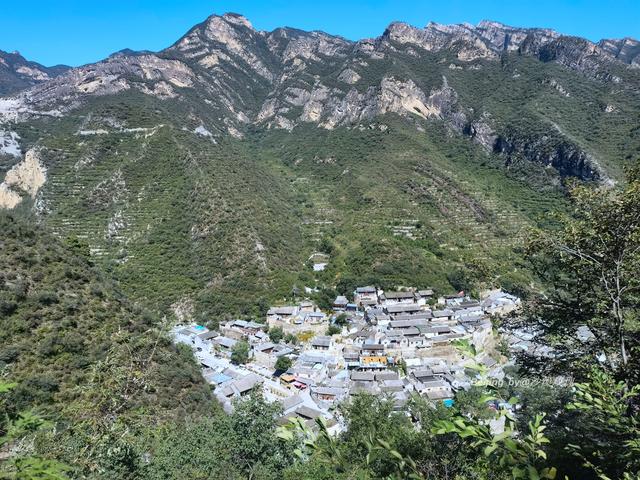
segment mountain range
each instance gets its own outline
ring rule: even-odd
[[[124,50],[92,65],[46,68],[14,54],[0,53],[0,130],[0,205],[47,225],[56,235],[78,237],[132,296],[157,307],[204,318],[259,312],[265,304],[301,291],[347,291],[355,283],[434,286],[441,289],[477,287],[488,282],[523,292],[536,280],[521,264],[518,249],[527,227],[544,221],[545,211],[564,208],[568,181],[616,183],[640,152],[640,42],[633,39],[591,41],[540,28],[516,28],[489,21],[456,25],[428,24],[424,29],[393,22],[379,37],[355,42],[321,32],[282,28],[269,32],[257,31],[246,18],[236,14],[213,15],[161,52]],[[309,264],[317,251],[330,255],[326,271],[314,272]]]

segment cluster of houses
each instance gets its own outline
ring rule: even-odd
[[[351,301],[341,296],[335,299],[332,312],[323,312],[311,302],[305,301],[296,304],[270,308],[264,323],[240,320],[223,323],[215,332],[196,325],[175,327],[174,332],[175,341],[191,345],[201,363],[205,379],[213,386],[215,395],[227,410],[233,410],[233,400],[259,388],[268,400],[282,403],[283,422],[296,415],[311,424],[319,416],[325,418],[330,429],[340,430],[341,424],[334,407],[351,396],[363,392],[386,396],[393,401],[397,409],[402,409],[411,396],[417,394],[436,402],[452,403],[456,390],[467,388],[471,382],[464,365],[469,359],[462,358],[456,346],[456,340],[468,340],[480,352],[474,360],[482,363],[500,375],[501,369],[490,316],[506,313],[518,307],[520,299],[499,290],[487,292],[479,301],[461,293],[449,296],[435,297],[432,289],[408,289],[386,292],[371,286],[356,288]],[[238,366],[230,361],[237,342],[246,342],[249,349],[249,361]],[[295,337],[297,342],[273,341],[268,332],[275,328],[289,334],[289,340]],[[326,335],[329,324],[340,325],[340,334]],[[278,370],[275,366],[283,364],[288,368]],[[289,358],[288,362],[277,362],[282,357]]]

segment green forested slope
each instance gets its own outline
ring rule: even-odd
[[[455,435],[453,423],[444,437],[434,432],[437,420],[477,420],[480,429],[490,414],[478,390],[459,394],[454,409],[437,409],[418,401],[410,409],[422,428],[416,429],[381,398],[357,397],[343,409],[348,431],[297,463],[292,445],[275,435],[278,409],[254,397],[229,417],[218,411],[189,351],[172,346],[164,333],[174,322],[172,305],[177,302],[199,322],[215,326],[223,317],[263,317],[267,305],[287,301],[304,287],[320,287],[315,299],[325,308],[337,292],[350,294],[356,285],[435,287],[439,292],[497,286],[522,295],[538,280],[523,261],[524,237],[532,225],[553,226],[551,212],[567,209],[567,183],[622,182],[622,168],[637,161],[640,148],[638,72],[628,66],[574,50],[576,63],[522,50],[464,59],[465,37],[438,50],[417,42],[392,40],[388,31],[376,40],[351,43],[320,33],[283,29],[259,34],[237,15],[211,18],[193,29],[198,39],[157,54],[126,54],[79,70],[20,97],[15,118],[2,112],[2,130],[18,133],[22,150],[36,149],[46,171],[46,182],[33,200],[25,194],[21,206],[0,218],[0,391],[0,405],[8,417],[0,420],[0,459],[18,458],[26,450],[70,464],[72,478],[377,478],[398,474],[396,458],[408,456],[418,461],[420,474],[434,478],[511,478],[509,470],[496,467],[498,450],[485,451]],[[589,478],[568,447],[579,438],[607,472],[637,466],[637,386],[613,367],[615,377],[585,376],[597,402],[565,410],[573,391],[542,385],[500,389],[499,398],[520,397],[524,408],[518,415],[518,432],[526,432],[536,413],[547,412],[551,445],[535,462],[560,466],[575,478]],[[35,409],[56,426],[5,445],[3,438],[20,412]],[[330,255],[327,271],[313,273],[308,257],[319,250]],[[581,292],[565,319],[576,322],[588,313]],[[273,99],[282,126],[260,116]],[[0,180],[21,158],[0,156]],[[576,270],[561,271],[559,297],[567,299],[566,277]],[[359,112],[335,124],[324,123],[336,112]],[[398,455],[373,446],[378,437],[389,442]],[[562,36],[559,52],[581,42]],[[432,115],[420,110],[422,99],[430,105]],[[592,288],[578,275],[572,284]],[[592,356],[576,351],[591,366]],[[594,320],[608,322],[599,310]]]
[[[388,128],[319,130],[315,126],[299,127],[294,133],[279,130],[250,132],[245,139],[228,139],[217,142],[184,131],[155,114],[133,119],[129,109],[113,108],[108,100],[91,106],[92,119],[111,115],[131,127],[151,129],[141,134],[111,130],[109,134],[81,136],[76,133],[88,110],[66,119],[67,127],[45,122],[37,128],[54,131],[40,139],[47,165],[47,180],[40,205],[42,222],[62,237],[73,235],[90,245],[94,260],[115,274],[129,295],[164,308],[186,296],[194,300],[204,321],[239,313],[257,316],[260,299],[272,301],[287,295],[295,288],[361,283],[433,285],[443,290],[472,287],[479,281],[523,289],[530,281],[525,273],[513,269],[519,258],[514,253],[522,228],[536,223],[540,214],[562,204],[562,193],[550,187],[542,188],[504,170],[500,160],[487,154],[464,138],[450,134],[442,124],[430,122],[422,132],[393,115],[380,119]],[[328,271],[315,275],[304,262],[323,243],[333,246]],[[487,264],[491,266],[488,278],[477,278],[475,270],[484,270]],[[459,279],[450,285],[446,276]]]
[[[16,409],[38,408],[65,416],[82,406],[87,408],[86,416],[106,417],[114,413],[140,415],[151,421],[200,410],[210,402],[209,393],[188,353],[177,350],[168,340],[162,321],[135,303],[131,302],[98,271],[89,257],[86,245],[76,241],[62,242],[41,229],[3,214],[0,220],[2,232],[0,255],[0,311],[2,326],[0,334],[0,359],[5,377],[19,384],[11,393],[11,401]]]
[[[640,151],[638,71],[601,55],[570,66],[519,49],[490,57],[458,57],[468,46],[464,36],[447,47],[431,48],[411,39],[422,31],[411,27],[403,41],[386,32],[367,47],[321,33],[287,29],[258,33],[236,14],[208,19],[158,56],[126,54],[86,68],[76,76],[29,93],[38,108],[62,107],[61,114],[33,115],[2,127],[19,133],[22,149],[39,148],[48,179],[33,203],[27,197],[17,211],[35,217],[60,237],[75,236],[89,245],[94,261],[116,276],[126,294],[165,314],[176,301],[192,303],[197,320],[214,324],[223,316],[260,316],[266,304],[280,301],[306,286],[324,288],[324,300],[337,292],[348,293],[355,283],[435,285],[440,291],[499,286],[522,294],[535,279],[520,267],[521,232],[553,209],[564,209],[567,181],[620,182],[624,166],[632,164]],[[327,272],[313,273],[306,259],[320,249],[332,250]],[[97,77],[110,88],[113,77],[128,86],[116,94],[83,90]],[[427,116],[401,103],[414,102],[420,97],[436,112]],[[327,125],[333,113],[359,111],[355,117]],[[19,160],[7,156],[0,158],[1,175]],[[59,105],[56,91],[71,95]],[[352,71],[352,80],[343,80],[345,71]],[[570,48],[576,41],[562,37]],[[267,115],[271,104],[275,117]]]

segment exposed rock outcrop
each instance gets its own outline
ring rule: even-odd
[[[18,134],[14,132],[10,131],[0,130],[0,154],[13,156],[16,157],[21,157],[21,149],[19,143],[20,138]]]
[[[27,151],[24,159],[9,170],[5,176],[4,180],[0,186],[0,208],[12,209],[20,203],[22,198],[19,192],[23,192],[29,195],[34,200],[39,190],[44,184],[46,180],[46,168],[42,165],[39,152],[34,149]]]
[[[600,48],[620,61],[635,67],[640,67],[640,41],[630,38],[624,38],[617,40],[610,40],[608,39],[602,40],[597,44]]]
[[[338,77],[338,80],[348,84],[352,85],[358,82],[362,77],[355,71],[350,68],[346,68],[346,69],[342,71]]]
[[[507,165],[522,159],[554,168],[563,176],[572,176],[588,180],[599,180],[603,177],[597,164],[589,155],[577,146],[568,141],[548,136],[534,137],[513,135],[509,137],[500,136],[495,140],[494,151],[505,156],[505,161]]]
[[[392,113],[407,117],[416,116],[424,119],[435,118],[445,120],[457,131],[462,131],[466,121],[465,115],[457,109],[457,93],[448,85],[445,77],[441,87],[432,89],[428,97],[411,79],[403,80],[393,77],[384,77],[378,86],[371,86],[362,93],[353,87],[346,92],[338,89],[330,89],[323,85],[317,85],[310,91],[299,88],[287,88],[284,102],[272,97],[263,104],[256,120],[273,128],[288,128],[290,124],[279,125],[278,119],[282,119],[282,115],[286,115],[291,107],[302,107],[302,114],[296,119],[289,120],[295,122],[316,122],[322,128],[332,129],[340,125],[348,125],[373,119],[377,116]]]
[[[492,152],[496,143],[497,136],[490,124],[490,116],[485,113],[480,119],[470,122],[464,129],[464,133],[471,137],[473,141],[483,147],[488,152]]]

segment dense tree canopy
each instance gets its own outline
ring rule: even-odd
[[[559,216],[559,229],[535,232],[528,244],[528,254],[536,271],[544,281],[547,288],[531,302],[522,318],[525,324],[541,326],[545,338],[557,352],[557,359],[563,361],[563,368],[575,371],[581,365],[588,370],[595,359],[595,354],[602,354],[601,363],[624,377],[638,376],[640,337],[640,168],[629,170],[627,182],[619,187],[605,187],[577,186],[570,192],[574,207],[571,215]],[[579,327],[587,327],[589,339],[580,342],[577,333]]]
[[[250,346],[246,340],[240,340],[232,347],[231,358],[232,362],[238,365],[247,363],[249,359],[250,353]]]

